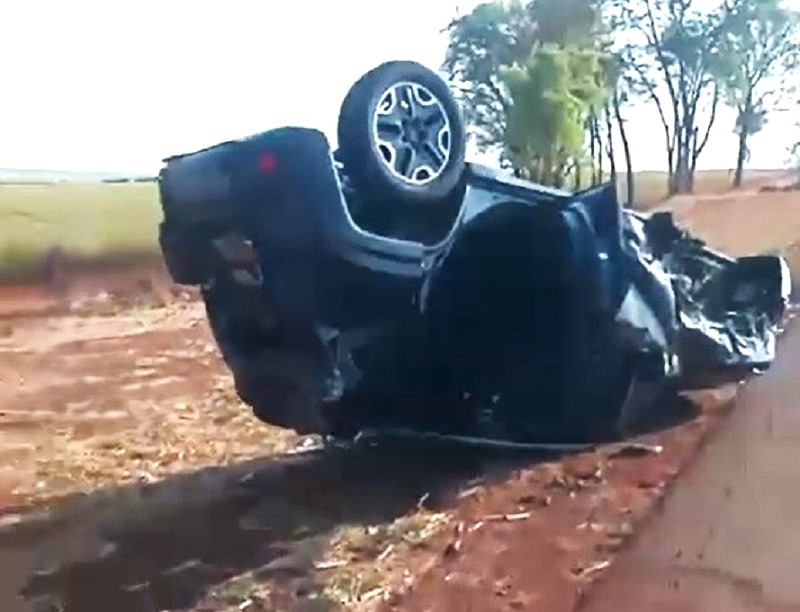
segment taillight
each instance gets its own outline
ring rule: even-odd
[[[277,171],[278,161],[274,153],[270,152],[262,152],[258,157],[258,167],[260,171],[266,174],[272,174]]]

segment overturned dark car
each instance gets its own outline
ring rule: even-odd
[[[362,431],[404,430],[511,443],[596,441],[626,435],[654,395],[664,390],[708,387],[768,368],[775,357],[777,332],[789,297],[789,270],[782,257],[767,255],[735,259],[716,252],[677,227],[669,213],[642,214],[621,208],[612,184],[572,194],[523,181],[508,174],[464,161],[466,136],[459,109],[443,79],[414,62],[388,62],[367,73],[350,90],[340,110],[337,151],[318,130],[288,126],[165,160],[159,180],[164,219],[160,229],[160,244],[172,277],[179,283],[201,286],[211,328],[241,397],[262,421],[299,431],[350,440]]]

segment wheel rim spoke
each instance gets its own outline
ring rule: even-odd
[[[418,109],[418,115],[420,118],[423,125],[429,128],[440,127],[447,123],[446,117],[441,109],[436,105],[431,106],[424,106]]]
[[[418,158],[419,157],[413,148],[409,147],[404,147],[401,153],[398,157],[398,164],[395,165],[397,169],[405,178],[413,178],[415,170],[417,169],[419,163]]]
[[[392,142],[402,136],[403,129],[401,121],[386,117],[380,117],[377,122],[377,126],[378,136],[383,140]]]
[[[440,147],[429,141],[425,143],[425,151],[433,163],[434,167],[441,166],[445,162],[446,158],[445,153],[441,151]]]

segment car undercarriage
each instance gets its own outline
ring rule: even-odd
[[[160,231],[161,250],[174,281],[201,286],[211,329],[243,401],[265,422],[299,431],[348,440],[365,431],[406,431],[510,443],[582,443],[627,436],[660,393],[732,382],[769,367],[775,357],[775,339],[789,296],[789,271],[777,254],[735,258],[718,253],[677,226],[669,212],[644,214],[620,206],[614,185],[607,184],[575,193],[534,184],[465,160],[466,136],[456,101],[438,75],[413,62],[390,62],[377,67],[354,85],[341,107],[338,150],[332,149],[325,134],[310,128],[284,127],[168,159],[159,178],[164,219]]]

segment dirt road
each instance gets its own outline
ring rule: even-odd
[[[639,537],[635,546],[621,557],[606,579],[592,594],[586,612],[671,610],[690,612],[739,612],[800,610],[800,504],[798,446],[800,439],[800,398],[798,394],[797,365],[800,361],[800,325],[793,323],[780,347],[781,356],[771,372],[748,385],[741,393],[734,412],[666,502],[663,512],[653,518],[652,523]]]

